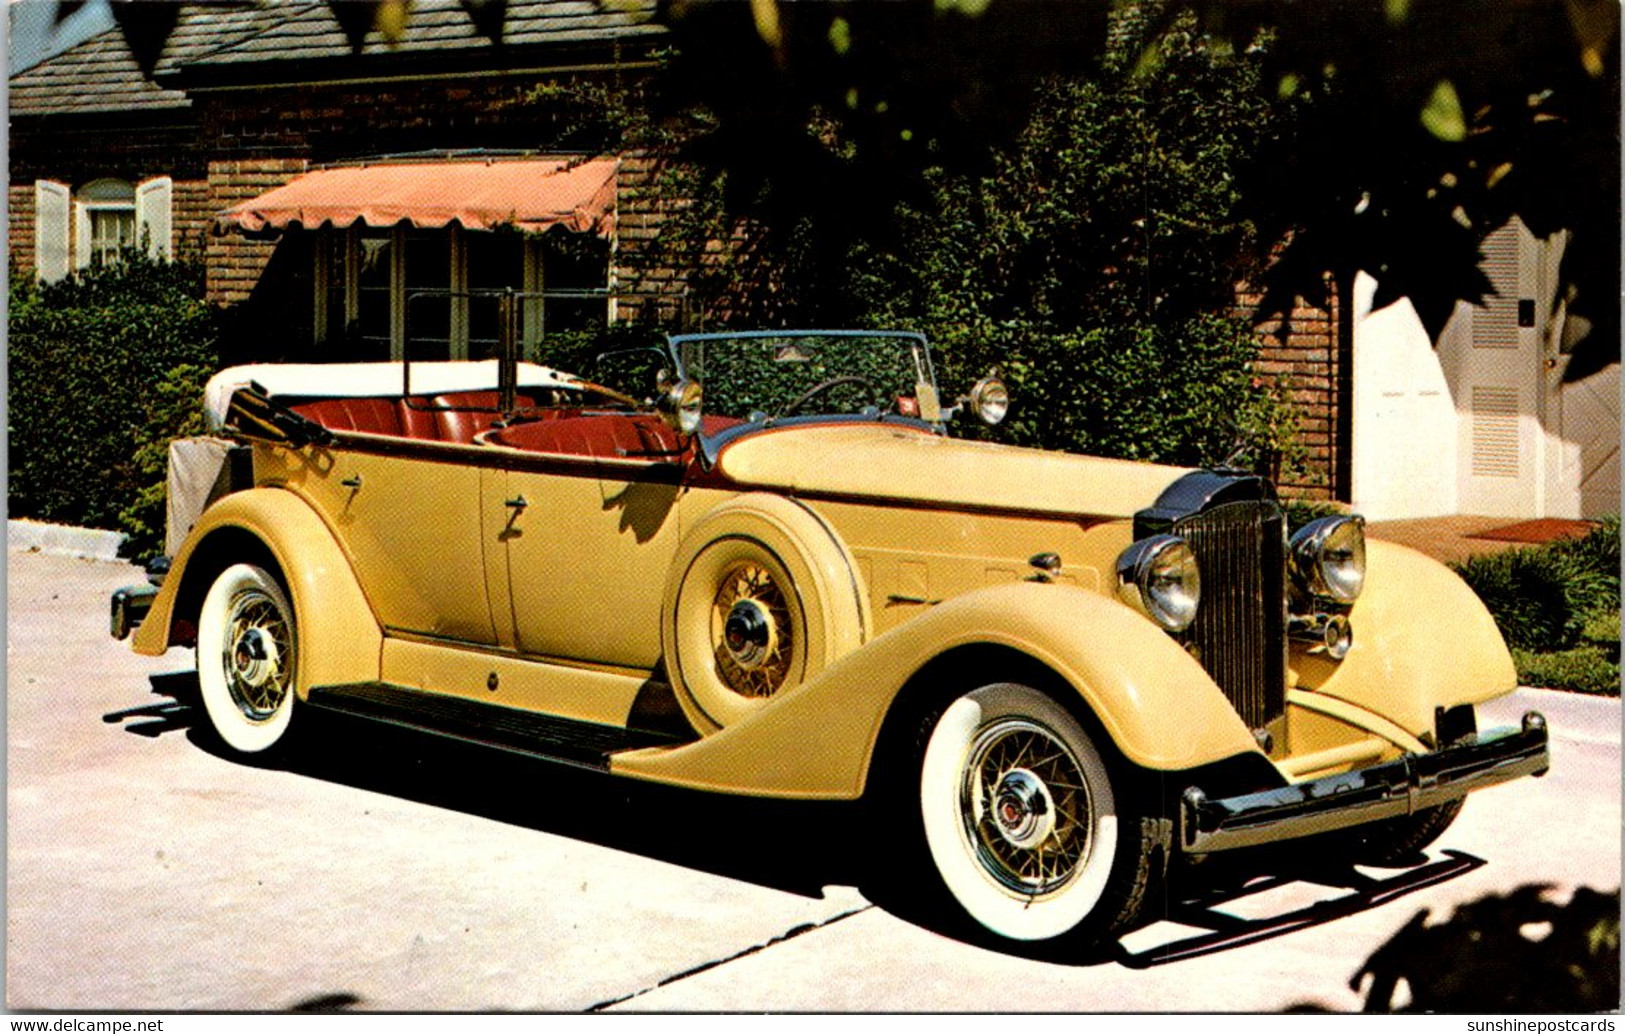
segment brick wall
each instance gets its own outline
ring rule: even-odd
[[[211,302],[228,305],[248,300],[275,250],[276,242],[251,239],[234,232],[215,234],[208,234],[205,252],[207,271],[207,296]],[[281,157],[210,162],[206,196],[206,210],[212,213],[253,198],[292,179],[309,167],[305,159]]]
[[[113,178],[133,183],[159,176],[170,176],[175,184],[172,205],[172,242],[176,256],[200,257],[203,232],[207,224],[205,163],[202,156],[197,125],[188,111],[155,114],[137,122],[129,118],[110,120],[103,116],[59,116],[14,119],[11,127],[8,208],[10,221],[8,252],[15,269],[32,272],[34,248],[34,180],[49,179],[76,188],[99,178]]]
[[[213,221],[213,211],[210,207],[208,182],[205,177],[196,180],[174,181],[172,201],[172,226],[176,258],[204,259],[206,247]]]
[[[660,196],[656,160],[641,154],[623,156],[619,177],[616,249],[613,277],[618,290],[625,292],[617,302],[618,317],[625,321],[658,321],[671,326],[680,326],[686,317],[685,276],[650,254],[651,247],[659,232],[664,212],[674,199]]]
[[[1299,422],[1298,440],[1307,452],[1307,476],[1284,478],[1281,487],[1284,496],[1306,499],[1331,499],[1335,495],[1339,455],[1339,408],[1338,383],[1340,355],[1338,345],[1339,324],[1335,289],[1328,293],[1333,300],[1329,309],[1315,308],[1299,299],[1289,321],[1273,320],[1259,324],[1260,353],[1253,369],[1264,379],[1284,377],[1288,393]],[[1255,310],[1261,296],[1243,291],[1238,296],[1238,307],[1249,313]]]

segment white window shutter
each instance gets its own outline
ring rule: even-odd
[[[81,269],[88,267],[91,263],[92,247],[92,223],[88,209],[83,202],[74,202],[72,206],[74,218],[74,268]]]
[[[136,188],[136,242],[139,246],[144,242],[150,257],[170,261],[173,257],[171,233],[172,221],[172,179],[166,176],[142,181]]]
[[[35,182],[35,194],[34,259],[36,274],[41,281],[54,281],[66,276],[70,269],[70,213],[71,195],[68,187],[56,182],[41,180]]]

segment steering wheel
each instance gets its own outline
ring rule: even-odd
[[[797,413],[807,402],[837,386],[850,383],[861,384],[868,388],[872,395],[878,397],[880,393],[873,383],[867,378],[856,375],[844,375],[831,378],[814,385],[786,408],[782,415],[787,416]]]

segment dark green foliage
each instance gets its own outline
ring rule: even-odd
[[[1620,515],[1609,515],[1600,520],[1596,529],[1582,538],[1560,540],[1551,544],[1549,548],[1587,569],[1614,579],[1614,593],[1617,598],[1617,580],[1621,569],[1620,546]]]
[[[715,122],[692,150],[727,178],[732,212],[768,217],[775,227],[810,226],[850,240],[875,240],[875,215],[912,193],[924,168],[978,173],[1021,123],[1034,84],[1049,76],[1088,77],[1123,53],[1153,76],[1166,52],[1136,36],[1187,35],[1192,15],[1215,44],[1260,68],[1258,95],[1280,110],[1304,111],[1236,184],[1266,241],[1285,246],[1269,269],[1261,315],[1290,317],[1300,296],[1322,304],[1334,286],[1348,304],[1357,270],[1378,278],[1377,307],[1407,297],[1435,333],[1460,300],[1478,302],[1489,286],[1478,267],[1483,238],[1516,214],[1537,237],[1568,233],[1550,318],[1566,312],[1562,347],[1574,355],[1564,374],[1574,380],[1619,359],[1619,10],[1616,0],[1533,0],[1509,5],[1463,0],[1353,0],[1335,4],[1282,0],[1204,0],[1110,4],[1089,0],[897,0],[887,3],[673,3],[663,9],[681,57],[666,92],[703,103]],[[778,12],[770,24],[753,17],[761,6]]]
[[[1618,518],[1611,516],[1585,538],[1468,558],[1455,569],[1487,605],[1508,644],[1515,649],[1548,652],[1575,649],[1604,616],[1617,615],[1620,604],[1620,568],[1618,564]]]
[[[173,438],[203,434],[205,428],[201,403],[205,384],[214,371],[213,367],[191,363],[184,363],[167,370],[152,392],[147,424],[134,457],[135,476],[139,489],[134,500],[119,513],[120,527],[128,535],[124,551],[129,556],[143,558],[162,553],[165,540],[167,509],[167,478],[169,442]]]
[[[1189,464],[1223,461],[1244,437],[1243,414],[1266,404],[1266,392],[1254,386],[1248,368],[1258,345],[1242,322],[1216,318],[1194,319],[1168,330],[1146,323],[1050,331],[1026,321],[976,327],[926,324],[938,348],[939,374],[946,396],[967,390],[975,379],[996,366],[1009,384],[1013,400],[1008,421],[989,435],[1010,443],[1116,457]]]
[[[1349,509],[1346,505],[1321,501],[1287,500],[1283,504],[1287,520],[1289,532],[1294,532],[1311,521],[1321,517],[1347,513]]]
[[[1585,607],[1598,593],[1600,580],[1596,574],[1548,549],[1517,549],[1498,554],[1471,557],[1457,568],[1491,611],[1509,645],[1530,650],[1568,649],[1577,643],[1584,623]]]
[[[1584,645],[1571,650],[1543,653],[1517,649],[1512,650],[1520,684],[1538,687],[1560,688],[1578,692],[1614,696],[1620,695],[1621,687],[1617,650],[1612,653],[1595,645]]]
[[[143,549],[156,543],[154,490],[163,482],[163,466],[153,453],[184,427],[202,400],[197,381],[216,360],[215,320],[204,303],[201,265],[157,263],[132,252],[122,262],[39,288],[20,276],[12,278],[9,326],[9,509],[12,516],[110,529],[125,526],[139,533]]]
[[[1172,32],[1159,46],[1160,61],[1145,69],[1110,59],[1096,78],[1053,81],[1043,90],[1014,146],[996,157],[985,178],[933,173],[929,201],[902,209],[898,247],[859,249],[852,295],[863,302],[865,322],[923,328],[939,347],[941,380],[950,396],[996,365],[1012,388],[1012,415],[993,436],[1019,444],[1185,464],[1222,461],[1242,444],[1267,468],[1289,448],[1295,420],[1272,386],[1258,384],[1250,369],[1258,344],[1246,320],[1232,316],[1234,286],[1254,269],[1258,247],[1251,225],[1239,216],[1235,181],[1270,120],[1250,57],[1218,52],[1198,35]]]

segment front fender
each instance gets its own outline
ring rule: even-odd
[[[159,655],[169,647],[176,605],[183,592],[191,592],[198,578],[213,579],[217,562],[234,563],[243,556],[218,555],[223,536],[245,534],[264,546],[279,564],[295,609],[300,649],[296,686],[302,699],[310,686],[375,681],[379,679],[382,633],[348,560],[325,523],[309,505],[290,491],[261,487],[227,495],[203,513],[180,550],[145,620],[135,633],[131,647],[140,654]],[[190,571],[195,560],[200,563],[199,571]]]
[[[1008,647],[1052,669],[1077,692],[1127,759],[1147,769],[1176,770],[1259,750],[1248,729],[1206,672],[1167,635],[1125,605],[1084,589],[1019,582],[988,587],[956,597],[859,648],[749,717],[689,746],[622,753],[612,758],[612,769],[623,774],[705,789],[776,797],[850,799],[861,795],[881,724],[900,690],[933,659],[957,647],[987,644]]]
[[[1493,619],[1476,594],[1448,567],[1407,547],[1375,539],[1367,540],[1367,572],[1364,590],[1349,615],[1354,637],[1353,648],[1341,663],[1306,654],[1298,664],[1298,686],[1359,705],[1394,722],[1417,736],[1434,730],[1434,708],[1481,702],[1507,693],[1518,687],[1515,666]]]

